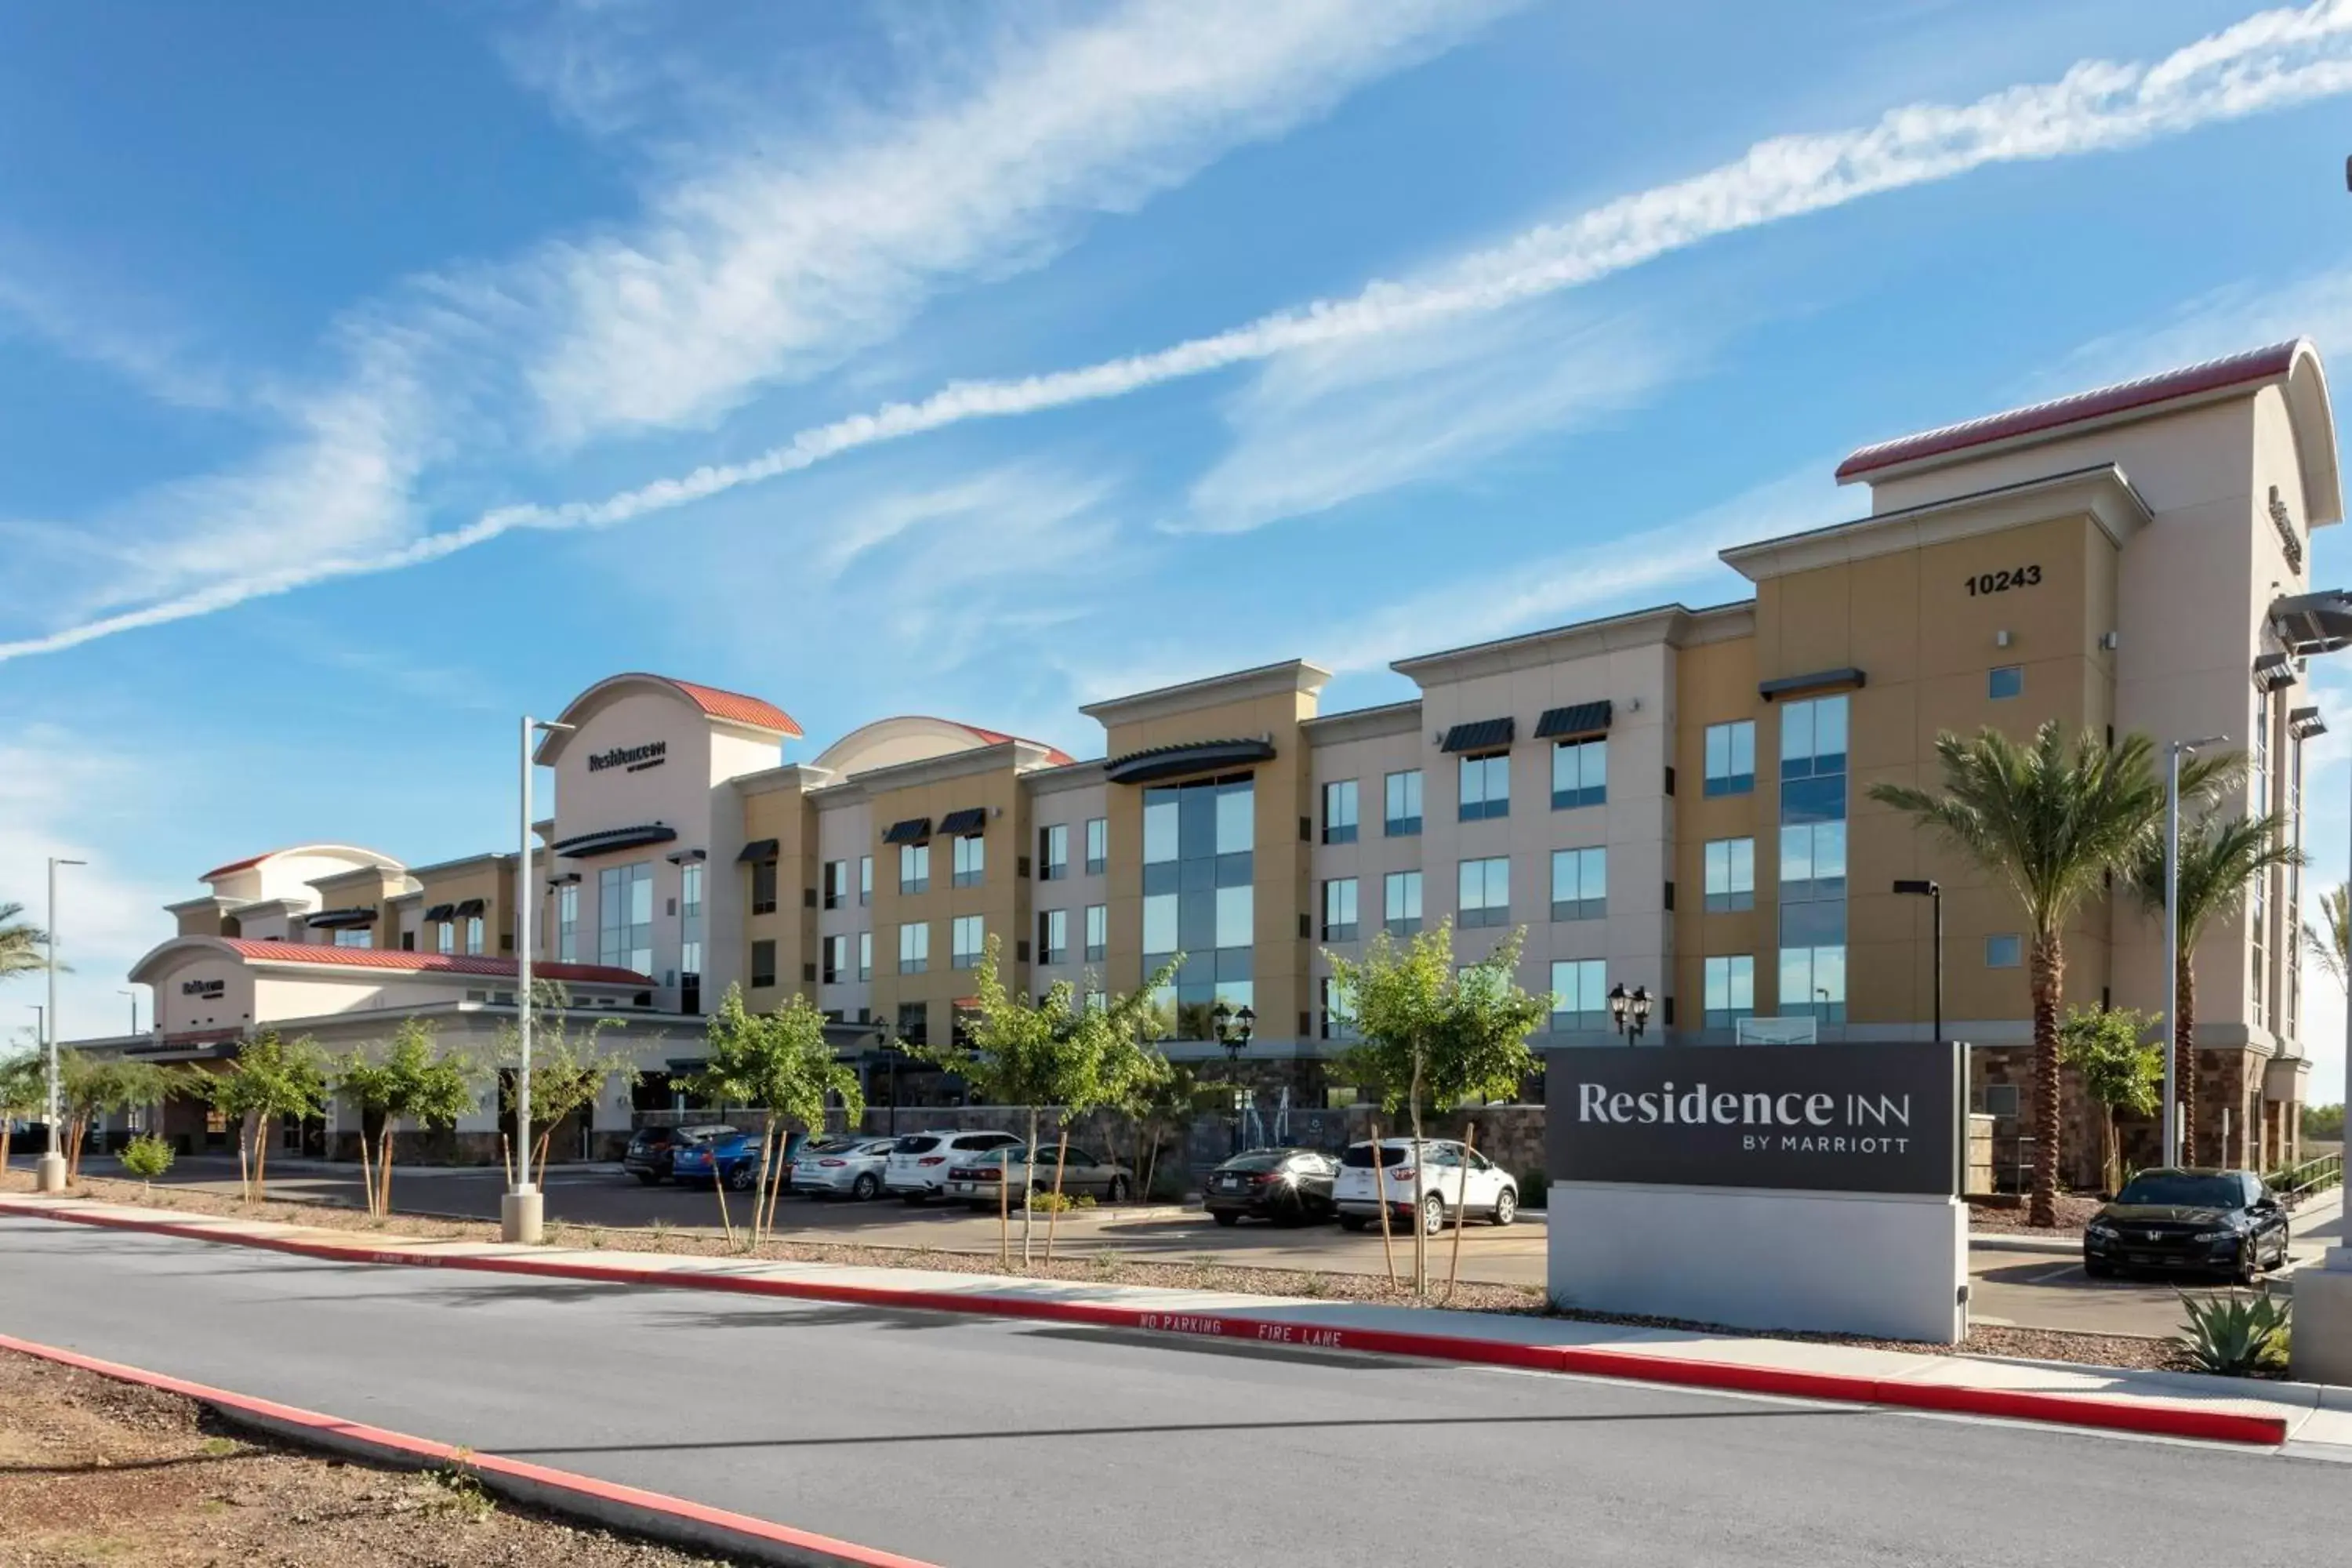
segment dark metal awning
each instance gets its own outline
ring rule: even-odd
[[[2252,680],[2258,690],[2267,693],[2295,684],[2299,678],[2293,661],[2287,654],[2270,652],[2257,656],[2252,667]]]
[[[1781,698],[1822,691],[1860,689],[1866,684],[1864,671],[1853,666],[1762,681],[1759,687],[1759,696],[1768,702]]]
[[[486,911],[486,900],[477,898],[459,901],[453,911],[456,918],[467,918],[483,915]]]
[[[667,858],[673,864],[693,863],[706,861],[708,858],[706,848],[690,848],[671,854]]]
[[[930,837],[931,824],[929,816],[895,822],[884,834],[883,842],[889,844],[909,844],[923,841]]]
[[[738,856],[738,864],[775,859],[779,857],[780,842],[778,838],[771,837],[748,842]]]
[[[984,828],[987,814],[985,808],[970,808],[950,812],[940,820],[939,832],[943,836],[969,835],[980,832]]]
[[[2292,709],[2287,715],[2286,729],[2290,737],[2297,741],[2307,740],[2326,732],[2327,726],[2315,705]]]
[[[429,921],[439,921],[452,919],[457,906],[453,903],[443,903],[427,908],[424,914],[424,919]]]
[[[1613,715],[1612,703],[1606,700],[1547,710],[1540,717],[1535,731],[1535,738],[1565,740],[1605,733],[1611,728]]]
[[[657,843],[673,841],[678,837],[676,828],[656,823],[603,830],[558,841],[551,847],[556,854],[570,858],[584,858]]]
[[[576,872],[568,872],[548,878],[547,884],[550,888],[555,888],[581,883],[582,876]]]
[[[2352,646],[2352,597],[2338,589],[2278,599],[2269,607],[2268,617],[2288,653],[2300,657],[2329,653]]]
[[[378,910],[371,907],[324,910],[310,915],[305,923],[309,928],[336,930],[362,928],[375,924]]]
[[[1516,726],[1514,718],[1504,717],[1454,725],[1448,730],[1441,749],[1446,752],[1464,752],[1491,750],[1509,746],[1515,739]]]
[[[1104,773],[1108,782],[1132,784],[1245,766],[1271,760],[1276,752],[1269,740],[1231,738],[1171,744],[1145,749],[1108,761]]]

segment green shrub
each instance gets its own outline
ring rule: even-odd
[[[1536,1168],[1520,1173],[1517,1178],[1519,1200],[1521,1207],[1541,1210],[1547,1207],[1549,1179],[1547,1172]]]
[[[1090,1194],[1056,1194],[1049,1189],[1041,1188],[1033,1194],[1029,1199],[1030,1205],[1039,1212],[1068,1212],[1075,1209],[1090,1209],[1097,1206],[1097,1201]]]
[[[2266,1291],[2252,1295],[2236,1293],[2199,1299],[2181,1292],[2182,1304],[2189,1316],[2174,1342],[2187,1352],[2199,1370],[2219,1375],[2247,1376],[2274,1370],[2284,1363],[2291,1323],[2290,1303],[2271,1298]]]
[[[165,1173],[173,1163],[175,1156],[172,1146],[161,1138],[152,1134],[142,1134],[131,1140],[119,1156],[125,1170],[148,1184]]]

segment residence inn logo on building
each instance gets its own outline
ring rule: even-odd
[[[1705,1081],[1681,1090],[1669,1079],[1656,1090],[1637,1093],[1588,1081],[1577,1084],[1578,1121],[1740,1128],[1741,1150],[1843,1154],[1899,1153],[1906,1150],[1912,1117],[1911,1094],[1880,1094],[1711,1090]]]
[[[627,748],[614,748],[603,752],[591,754],[588,759],[588,768],[591,773],[619,767],[633,773],[661,765],[666,760],[667,742],[656,742]]]

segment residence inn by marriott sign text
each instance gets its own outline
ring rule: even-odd
[[[1559,1051],[1552,1054],[1548,1073],[1550,1167],[1556,1180],[1938,1194],[1955,1192],[1958,1048],[1946,1044],[1833,1044]]]

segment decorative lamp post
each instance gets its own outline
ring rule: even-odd
[[[1213,1038],[1225,1051],[1230,1069],[1237,1073],[1239,1059],[1254,1036],[1255,1010],[1246,1004],[1236,1012],[1222,997],[1213,1005],[1210,1015]],[[1237,1080],[1233,1084],[1229,1152],[1234,1154],[1240,1153],[1244,1110],[1247,1103],[1247,1092]]]
[[[1645,1028],[1652,1007],[1652,1000],[1645,987],[1637,986],[1629,994],[1622,982],[1613,986],[1608,995],[1609,1008],[1617,1032],[1627,1037],[1629,1044],[1637,1044]]]

